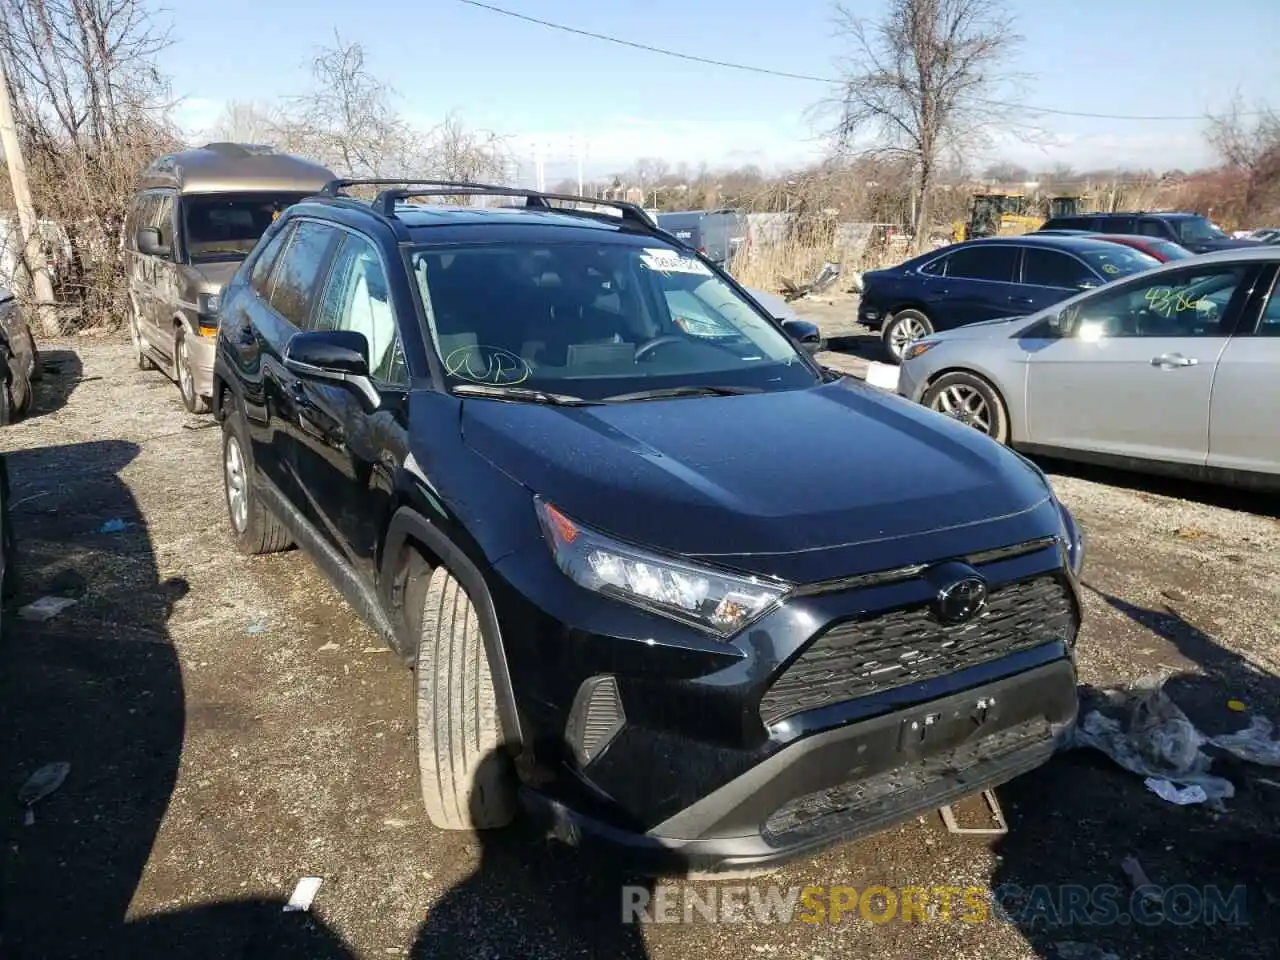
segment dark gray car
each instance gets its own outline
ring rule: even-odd
[[[178,382],[185,406],[191,413],[208,411],[220,292],[269,225],[291,204],[322,189],[336,175],[319,164],[261,146],[213,142],[205,146],[159,157],[144,171],[122,235],[122,246],[129,278],[130,329],[140,369],[158,368]]]

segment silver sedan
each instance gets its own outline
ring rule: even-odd
[[[1078,295],[1035,314],[960,327],[913,342],[906,351],[898,383],[899,394],[971,425],[999,441],[1028,451],[1229,483],[1280,487],[1280,248],[1234,249],[1170,263]]]

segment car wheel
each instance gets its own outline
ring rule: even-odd
[[[464,589],[447,569],[440,565],[430,572],[422,605],[415,679],[417,748],[422,795],[428,817],[435,827],[448,830],[495,829],[508,825],[515,817],[516,801],[514,766],[503,747],[497,701],[477,610]]]
[[[894,314],[884,326],[882,333],[882,338],[886,351],[893,363],[901,363],[907,346],[913,341],[920,339],[934,332],[934,328],[930,320],[923,312],[913,309],[904,309]]]
[[[13,376],[10,353],[4,344],[0,344],[0,425],[9,425],[17,418],[17,412],[11,385]]]
[[[1009,438],[1009,421],[1006,407],[999,393],[991,383],[978,375],[964,371],[955,371],[941,376],[928,387],[922,399],[923,404],[931,409],[971,426],[1001,443],[1007,443]]]
[[[175,340],[175,364],[184,405],[189,412],[197,414],[209,413],[210,406],[207,399],[198,395],[196,392],[185,328],[179,327]]]
[[[156,364],[146,355],[141,335],[136,306],[131,301],[129,319],[130,334],[135,356],[135,361],[139,370],[148,371],[156,369]]]
[[[242,415],[234,409],[223,422],[223,443],[224,485],[232,534],[238,551],[247,555],[257,555],[283,551],[292,545],[292,539],[284,525],[262,503],[253,485],[253,466]]]

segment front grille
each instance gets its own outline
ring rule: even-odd
[[[767,725],[794,714],[862,697],[872,693],[952,673],[1023,650],[1031,649],[1056,640],[1072,642],[1077,629],[1076,614],[1068,586],[1052,575],[992,588],[986,609],[976,621],[946,626],[933,618],[927,605],[889,612],[873,618],[839,622],[817,638],[775,682],[762,698],[760,712]]]

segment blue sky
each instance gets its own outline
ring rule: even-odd
[[[196,137],[228,99],[271,100],[306,88],[310,54],[335,31],[364,45],[371,69],[395,90],[401,112],[427,127],[453,109],[469,124],[514,136],[518,152],[528,158],[536,141],[545,144],[549,182],[573,173],[571,139],[586,144],[588,175],[622,168],[637,155],[659,155],[674,163],[787,165],[813,158],[822,149],[804,110],[828,91],[820,84],[703,66],[557,32],[447,0],[421,0],[411,5],[382,0],[312,0],[302,9],[246,0],[169,0],[174,42],[161,61],[185,103],[179,120]],[[1236,89],[1255,102],[1280,90],[1279,0],[1129,0],[1009,0],[1026,43],[1013,69],[1029,75],[1020,97],[1039,106],[1098,113],[1196,115],[1225,104]],[[831,35],[831,0],[648,0],[642,4],[619,0],[494,0],[495,4],[536,17],[699,55],[817,76],[832,75],[841,46]],[[1011,140],[995,147],[1001,158],[1029,164],[1193,166],[1206,160],[1200,122],[1140,122],[1044,117],[1053,142],[1038,147]],[[884,0],[849,0],[849,7],[874,17]]]

